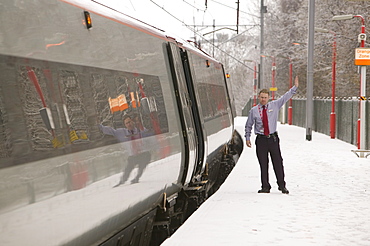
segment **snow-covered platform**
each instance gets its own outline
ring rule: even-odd
[[[215,246],[234,245],[271,245],[275,246],[300,245],[340,246],[357,245],[370,245],[370,158],[358,158],[352,151],[355,146],[319,133],[313,132],[312,141],[305,141],[305,135],[306,129],[294,126],[284,125],[278,125],[282,155],[284,160],[286,183],[290,194],[286,195],[277,190],[276,179],[270,162],[270,182],[272,186],[271,193],[267,194],[257,194],[260,187],[260,173],[254,145],[250,148],[245,147],[242,155],[234,169],[219,191],[210,198],[168,239],[160,246],[210,245]],[[240,133],[244,136],[244,129],[245,117],[236,117],[236,125]]]

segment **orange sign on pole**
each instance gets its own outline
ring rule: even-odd
[[[356,48],[355,51],[355,65],[370,65],[370,48]]]

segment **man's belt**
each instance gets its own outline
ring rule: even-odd
[[[274,132],[274,133],[267,135],[257,134],[257,138],[266,138],[277,137],[278,136],[277,132]]]

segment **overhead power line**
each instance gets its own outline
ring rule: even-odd
[[[233,7],[227,5],[214,0],[209,0],[211,1],[218,4],[228,8],[232,9],[236,11],[237,9]],[[261,17],[259,16],[248,13],[244,11],[240,11],[239,9],[240,12],[254,17],[259,18]]]
[[[215,48],[219,50],[223,53],[235,60],[243,66],[253,71],[255,70],[244,63],[235,57],[231,55],[227,52],[223,50],[219,47],[212,44],[210,41],[203,37],[203,35],[199,33],[189,25],[186,24],[186,23],[179,19],[168,11],[163,7],[162,7],[153,0],[149,0],[158,7],[160,8],[172,17],[183,24],[183,25],[197,35],[202,39],[214,46]],[[244,30],[243,34],[245,32]],[[231,40],[230,38],[229,42]],[[238,36],[241,34],[237,35]],[[248,31],[247,29],[246,31]]]
[[[184,2],[198,11],[206,12],[205,11],[207,10],[207,5],[205,9],[201,9],[195,6],[184,0],[182,1]]]

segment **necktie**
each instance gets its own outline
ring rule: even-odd
[[[262,113],[262,119],[264,131],[264,135],[269,135],[268,117],[267,116],[267,109],[265,105],[263,105],[262,108],[263,108]]]

